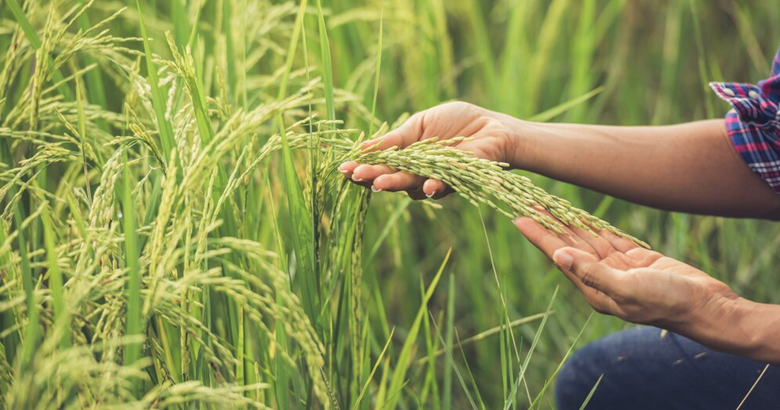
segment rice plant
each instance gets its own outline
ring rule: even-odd
[[[639,99],[631,88],[615,98],[616,78],[601,80],[588,71],[597,57],[596,46],[611,35],[621,50],[620,20],[639,9],[625,1],[584,1],[584,17],[604,5],[600,19],[587,22],[569,2],[482,2],[205,0],[196,2],[168,1],[4,0],[0,6],[0,168],[0,406],[10,409],[89,408],[509,408],[546,406],[550,378],[578,340],[592,338],[620,325],[606,318],[588,318],[578,301],[561,301],[551,267],[520,240],[505,217],[530,216],[554,231],[560,222],[625,234],[602,219],[636,234],[657,223],[670,228],[646,238],[669,253],[685,249],[719,267],[732,266],[747,290],[757,275],[745,262],[754,259],[752,243],[774,235],[768,227],[735,249],[721,245],[739,228],[724,222],[706,222],[649,211],[631,211],[622,204],[506,170],[505,165],[478,159],[433,139],[399,151],[387,146],[364,150],[361,141],[388,131],[411,111],[463,95],[513,114],[540,119],[607,117],[614,98]],[[392,166],[445,181],[461,195],[440,205],[375,194],[345,182],[335,168],[346,159]],[[565,31],[567,21],[578,22],[571,84],[563,89],[548,80],[562,53],[556,33]],[[685,0],[669,1],[669,36],[686,16]],[[764,11],[739,9],[741,19],[780,17],[777,6]],[[672,121],[670,102],[658,97],[657,121]],[[742,24],[742,39],[753,49],[761,42]],[[519,41],[502,49],[492,43],[500,34]],[[663,88],[680,82],[670,69],[663,72]],[[505,87],[527,88],[523,96],[506,96]],[[695,248],[695,238],[710,235],[717,239]],[[644,114],[637,108],[627,113],[625,123]],[[450,32],[455,23],[469,29],[467,34]],[[685,58],[666,48],[663,56]]]

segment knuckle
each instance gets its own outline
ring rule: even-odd
[[[462,108],[466,108],[471,106],[471,104],[463,101],[457,100],[458,101],[453,101],[442,104],[436,107]]]
[[[578,275],[583,283],[584,284],[589,287],[594,287],[597,281],[596,276],[595,270],[590,266],[586,266],[586,267],[579,269]]]
[[[409,117],[407,121],[404,125],[407,125],[415,129],[417,124],[422,122],[422,118],[431,110],[424,110],[416,113]]]
[[[610,312],[605,308],[604,307],[597,304],[593,304],[591,305],[596,312],[600,314],[610,314]]]

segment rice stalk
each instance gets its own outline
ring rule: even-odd
[[[457,137],[445,140],[434,138],[422,140],[400,150],[393,147],[372,151],[373,145],[366,150],[357,150],[348,157],[358,163],[387,165],[429,178],[439,179],[450,186],[475,206],[483,204],[512,219],[524,216],[532,218],[549,230],[562,234],[566,233],[562,225],[580,227],[595,235],[595,231],[604,229],[617,235],[627,238],[644,247],[650,247],[645,242],[631,236],[597,217],[573,206],[568,201],[549,194],[533,184],[529,178],[504,170],[509,164],[478,158],[467,152],[452,147],[470,138]],[[548,211],[550,216],[540,210]]]

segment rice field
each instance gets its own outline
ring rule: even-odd
[[[318,408],[349,409],[551,408],[554,375],[574,348],[629,325],[593,311],[553,265],[520,235],[508,217],[527,214],[556,229],[543,208],[560,220],[606,227],[702,269],[729,283],[739,294],[760,302],[780,303],[776,252],[780,228],[766,222],[690,216],[653,210],[463,154],[435,140],[400,151],[363,151],[362,142],[396,127],[415,112],[456,98],[533,121],[617,124],[667,124],[722,116],[727,109],[705,85],[717,80],[754,81],[767,73],[780,35],[780,3],[688,0],[493,0],[305,0],[299,1],[235,0],[168,1],[0,0],[0,405],[6,409]],[[414,201],[404,195],[371,191],[348,183],[336,169],[345,159],[390,165],[447,181],[458,193],[440,201]]]

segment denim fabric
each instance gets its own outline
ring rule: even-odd
[[[767,365],[733,355],[715,352],[691,340],[672,333],[663,334],[659,328],[641,327],[618,332],[588,345],[573,355],[561,371],[556,382],[556,399],[559,410],[578,410],[602,373],[603,379],[585,409],[629,409],[634,410],[657,409],[713,410],[724,409],[736,409]],[[780,409],[780,368],[771,365],[742,406],[742,410]]]

